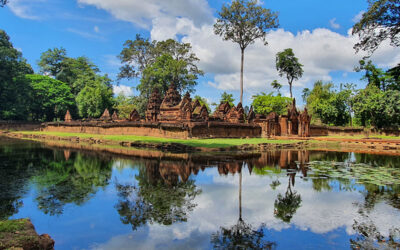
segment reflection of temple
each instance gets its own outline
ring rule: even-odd
[[[233,175],[241,173],[243,166],[247,166],[249,172],[251,175],[253,168],[263,168],[267,166],[275,167],[288,170],[291,170],[289,174],[292,180],[291,180],[294,185],[294,178],[297,171],[302,171],[303,176],[307,177],[307,169],[306,164],[309,160],[309,151],[281,150],[283,151],[272,151],[264,153],[257,157],[252,156],[247,159],[223,161],[217,159],[209,160],[202,158],[194,158],[183,161],[164,160],[160,161],[156,160],[144,160],[146,168],[146,174],[149,179],[149,183],[155,184],[160,180],[168,185],[173,186],[181,181],[184,183],[188,181],[191,175],[197,175],[200,171],[204,171],[208,167],[217,167],[220,175]]]
[[[306,137],[310,136],[310,125],[311,117],[306,110],[301,114],[296,108],[296,104],[294,99],[288,111],[287,115],[279,115],[273,112],[265,116],[255,114],[252,107],[247,115],[241,103],[236,106],[232,106],[227,102],[221,103],[211,116],[205,105],[201,105],[199,100],[192,100],[188,92],[182,97],[172,82],[163,99],[157,88],[155,88],[149,98],[145,115],[145,119],[141,120],[139,114],[136,110],[132,111],[128,120],[120,120],[116,112],[111,116],[107,108],[99,120],[104,122],[97,125],[80,123],[74,125],[68,111],[65,120],[68,125],[69,132],[74,132],[73,127],[79,127],[79,132],[85,132],[85,127],[104,127],[103,131],[115,129],[110,133],[114,134],[118,133],[123,134],[131,128],[132,134],[143,135],[143,134],[170,137],[196,137],[200,138],[205,137],[231,137],[238,138],[245,137],[296,136]],[[49,122],[47,128],[60,130],[59,123],[55,129]],[[160,134],[159,128],[166,131]],[[126,128],[117,130],[118,126]]]

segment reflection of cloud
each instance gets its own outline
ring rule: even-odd
[[[354,203],[364,203],[364,196],[359,192],[335,191],[319,192],[313,191],[311,179],[307,182],[298,177],[293,189],[301,195],[302,201],[301,206],[293,217],[290,225],[274,217],[274,202],[278,193],[285,193],[289,179],[284,172],[277,177],[282,184],[275,190],[270,189],[271,182],[277,178],[273,177],[250,175],[246,169],[243,173],[242,205],[244,221],[257,229],[264,223],[267,229],[280,231],[291,228],[321,234],[331,233],[342,228],[351,236],[355,233],[352,228],[355,219],[361,219],[358,213],[358,208]],[[209,248],[211,234],[216,233],[222,227],[230,227],[236,224],[239,216],[238,192],[239,184],[239,175],[219,176],[217,168],[212,168],[198,174],[213,178],[212,181],[205,182],[197,185],[203,192],[195,198],[194,202],[198,205],[190,215],[187,222],[177,223],[170,226],[164,226],[156,224],[148,224],[131,234],[116,236],[103,245],[97,245],[94,249],[128,249],[134,246],[139,249],[174,248],[174,249]],[[386,236],[390,228],[400,225],[400,215],[396,209],[384,203],[378,203],[369,217],[373,220],[379,231]]]

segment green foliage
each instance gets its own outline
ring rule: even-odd
[[[21,219],[17,220],[8,220],[0,221],[0,232],[11,232],[20,231],[24,229],[26,224],[28,220],[26,219]]]
[[[228,94],[227,92],[223,92],[221,95],[220,103],[223,103],[228,102],[232,108],[232,106],[236,106],[234,104],[235,99],[233,98],[233,94]]]
[[[106,76],[104,77],[96,77],[95,81],[88,82],[76,98],[76,101],[80,116],[93,118],[101,116],[101,115],[106,108],[111,109],[113,106],[113,91],[110,85],[110,79]]]
[[[171,83],[174,83],[180,93],[186,90],[192,92],[194,87],[197,83],[196,81],[198,78],[198,73],[190,71],[190,68],[188,64],[185,60],[176,60],[170,54],[165,54],[155,59],[155,62],[144,69],[142,77],[140,83],[136,88],[143,94],[149,96],[154,88],[158,88],[162,94],[167,91]]]
[[[232,3],[226,4],[223,5],[221,10],[218,14],[218,18],[214,26],[214,33],[220,36],[225,40],[229,40],[238,44],[241,50],[241,69],[240,86],[241,90],[240,95],[240,102],[243,103],[243,79],[244,57],[244,52],[247,47],[258,39],[263,39],[265,46],[267,43],[266,38],[267,30],[278,27],[278,15],[269,9],[266,9],[259,5],[257,0],[233,0]]]
[[[290,90],[290,95],[291,99],[293,97],[292,92],[292,85],[294,80],[297,80],[302,77],[303,73],[303,68],[302,70],[303,65],[299,63],[298,58],[296,58],[291,48],[288,48],[281,52],[278,52],[276,56],[276,68],[279,73],[280,76],[286,76],[287,79],[289,84]]]
[[[51,121],[56,118],[63,118],[67,110],[74,105],[74,96],[72,95],[70,87],[65,83],[54,79],[47,76],[37,75],[26,75],[26,81],[30,83],[32,90],[30,106],[31,113],[33,120],[46,121]]]
[[[325,124],[340,126],[346,125],[349,122],[350,116],[346,103],[347,93],[333,91],[333,83],[325,83],[325,84],[321,81],[317,81],[314,85],[313,89],[307,94],[307,106],[310,112],[315,118],[319,118]]]
[[[362,126],[367,126],[371,125],[378,128],[400,126],[400,91],[394,90],[382,91],[375,86],[368,86],[365,90],[360,90],[354,98],[354,107],[355,117],[359,122]]]
[[[252,105],[254,109],[255,113],[267,115],[272,112],[276,112],[278,115],[282,115],[286,113],[287,111],[288,105],[292,102],[292,98],[284,97],[280,95],[275,96],[274,97],[272,93],[266,94],[267,93],[262,93],[257,95],[253,96],[253,101]]]
[[[203,106],[204,104],[210,114],[211,110],[211,109],[206,98],[203,98],[198,95],[197,94],[194,98],[194,100],[199,100],[200,105],[202,105]]]
[[[280,88],[281,90],[282,86],[277,80],[274,80],[271,84],[272,87],[277,90],[278,93],[280,93]]]
[[[136,87],[140,92],[141,100],[148,98],[155,87],[160,89],[162,96],[173,81],[181,93],[187,90],[192,92],[198,77],[204,74],[196,65],[199,60],[193,52],[190,43],[181,43],[171,39],[164,41],[150,41],[137,34],[135,40],[128,40],[124,43],[124,47],[119,56],[120,61],[123,65],[118,76],[119,79],[125,78],[130,79],[137,77],[141,77],[141,83]]]
[[[289,223],[296,212],[297,210],[301,205],[302,200],[300,195],[299,193],[298,195],[296,191],[292,192],[290,189],[285,193],[284,197],[282,194],[278,194],[277,198],[274,203],[275,215],[278,218],[285,222]]]
[[[63,48],[54,48],[42,53],[38,64],[40,68],[41,73],[49,75],[55,77],[55,79],[59,80],[68,84],[72,90],[73,95],[77,95],[85,86],[87,80],[92,81],[96,78],[96,74],[99,74],[99,69],[88,58],[81,56],[82,57],[73,58],[67,57],[67,51]]]
[[[29,102],[30,86],[25,80],[25,75],[33,73],[33,71],[31,67],[22,56],[22,53],[13,47],[9,37],[5,31],[0,29],[0,107],[0,120],[24,120],[28,118],[29,114]]]
[[[119,117],[122,118],[128,119],[130,115],[131,112],[135,109],[137,109],[135,104],[134,103],[134,99],[131,97],[127,97],[123,94],[119,94],[114,100],[114,109],[117,110],[118,114]]]
[[[357,51],[362,50],[372,53],[376,50],[383,41],[389,39],[392,46],[400,46],[400,2],[397,0],[368,0],[369,4],[369,7],[367,12],[363,14],[361,20],[353,26],[352,33],[359,36],[360,40],[354,47]]]
[[[256,39],[261,39],[266,43],[265,37],[266,39],[267,29],[278,28],[278,15],[270,10],[258,5],[258,1],[254,0],[235,0],[231,3],[223,5],[221,10],[218,14],[218,18],[216,23],[214,26],[214,32],[218,35],[222,36],[224,40],[230,40],[235,43],[239,44],[240,47],[243,51],[249,45],[254,43]]]
[[[368,81],[368,85],[373,85],[380,89],[384,91],[392,89],[400,90],[400,64],[397,66],[386,71],[380,68],[377,68],[370,59],[368,62],[361,60],[359,62],[359,66],[355,68],[355,72],[365,71],[364,76],[360,79]]]

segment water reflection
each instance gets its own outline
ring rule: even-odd
[[[148,223],[152,224],[156,223],[164,225],[170,225],[176,222],[182,222],[187,221],[188,214],[193,210],[196,205],[193,201],[197,195],[201,192],[196,186],[194,180],[189,180],[189,176],[180,165],[171,163],[147,160],[144,164],[140,164],[138,168],[139,172],[136,176],[137,184],[123,184],[117,183],[116,188],[118,192],[119,200],[116,208],[121,217],[121,221],[125,224],[131,224],[134,231],[139,227]]]
[[[171,154],[142,150],[127,152],[126,156],[116,155],[102,151],[89,151],[61,146],[57,147],[27,142],[2,140],[0,142],[0,219],[23,215],[25,210],[37,209],[37,213],[27,213],[34,218],[51,218],[55,216],[60,221],[67,220],[72,208],[86,216],[93,210],[87,203],[93,203],[97,211],[108,205],[116,217],[102,234],[107,238],[102,239],[100,248],[109,249],[103,241],[109,237],[110,241],[124,232],[129,236],[119,241],[117,248],[121,248],[122,241],[132,244],[142,243],[141,248],[148,248],[152,243],[155,248],[180,246],[186,248],[195,247],[201,241],[201,248],[265,248],[284,247],[291,240],[304,241],[309,237],[328,245],[322,234],[339,234],[347,242],[339,246],[358,248],[398,247],[400,216],[400,186],[394,182],[379,186],[370,181],[370,173],[378,170],[384,173],[380,183],[392,180],[386,174],[398,179],[399,161],[398,157],[335,152],[296,150],[281,150],[252,154]],[[89,236],[86,243],[76,243],[78,248],[89,248],[95,242]],[[365,168],[365,175],[348,175]],[[309,241],[303,246],[318,247],[317,243]],[[121,230],[120,225],[128,225],[129,231]],[[46,226],[43,233],[53,233]],[[60,246],[66,249],[76,247],[70,245]],[[167,245],[163,245],[165,241],[174,239]],[[73,228],[79,231],[79,223]],[[310,233],[303,238],[298,235]],[[100,232],[94,227],[96,236]],[[108,200],[103,199],[108,194]]]

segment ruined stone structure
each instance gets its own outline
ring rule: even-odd
[[[115,121],[119,120],[119,119],[118,115],[116,111],[114,111],[112,116],[112,120]]]
[[[132,121],[140,121],[140,116],[136,109],[135,109],[130,113],[129,120]]]
[[[155,88],[149,99],[146,112],[145,115],[145,120],[148,122],[157,122],[160,111],[161,101],[162,101],[161,98],[160,94],[157,88]]]
[[[141,120],[137,110],[133,110],[127,120],[120,120],[115,110],[111,117],[107,108],[99,120],[93,120],[85,122],[74,123],[67,117],[71,115],[67,112],[65,121],[70,123],[62,127],[58,123],[56,127],[49,123],[47,129],[50,127],[54,131],[64,130],[70,132],[80,132],[106,134],[126,134],[145,135],[161,137],[182,138],[233,138],[256,137],[287,136],[298,136],[305,137],[310,136],[310,125],[311,117],[306,110],[300,114],[296,107],[295,99],[288,109],[288,114],[279,116],[276,112],[272,112],[266,116],[255,114],[252,106],[246,117],[244,109],[241,103],[236,106],[232,106],[227,102],[221,103],[214,113],[210,116],[206,106],[200,104],[199,100],[193,100],[187,92],[182,98],[175,85],[172,83],[162,100],[158,89],[154,89],[148,101],[147,109],[145,112],[145,120]]]
[[[65,122],[72,122],[72,118],[68,109],[64,119]]]
[[[111,117],[108,109],[106,108],[101,117],[100,116],[100,120],[104,120],[106,121],[111,119]]]

